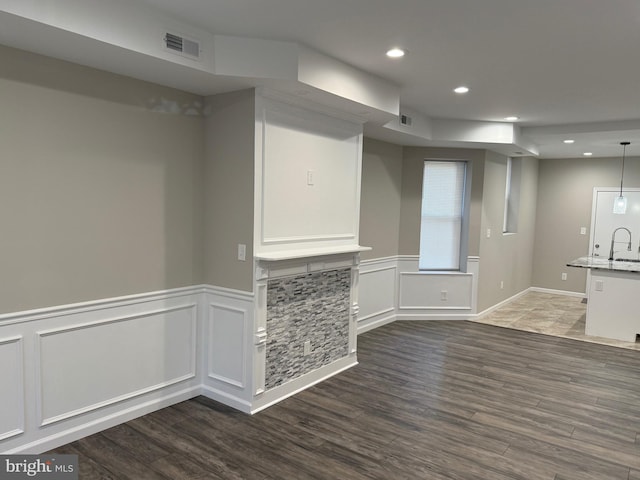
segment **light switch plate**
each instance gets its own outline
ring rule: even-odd
[[[238,260],[241,261],[246,261],[246,245],[244,244],[238,244]]]

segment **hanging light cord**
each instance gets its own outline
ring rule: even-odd
[[[625,162],[626,146],[630,144],[630,142],[621,142],[621,145],[623,145],[622,169],[621,176],[620,193],[620,197],[624,196],[622,195],[623,186],[624,168]]]

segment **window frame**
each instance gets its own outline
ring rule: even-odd
[[[418,269],[422,272],[466,272],[467,255],[468,245],[468,236],[470,201],[471,185],[472,164],[469,160],[463,159],[454,159],[426,158],[423,162],[422,189],[420,212],[420,227],[419,254]],[[427,166],[429,162],[436,163],[454,163],[463,165],[463,170],[464,176],[460,193],[462,198],[460,203],[461,211],[459,217],[459,231],[457,250],[457,257],[458,263],[457,267],[448,268],[435,265],[425,265],[424,241],[423,236],[424,224],[423,224],[425,217],[423,207],[425,196],[425,178]]]

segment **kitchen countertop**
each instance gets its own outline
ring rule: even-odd
[[[603,257],[583,256],[585,257],[580,257],[566,264],[568,266],[572,267],[587,268],[599,270],[618,271],[623,272],[640,273],[640,262],[627,259],[618,259],[611,261]]]

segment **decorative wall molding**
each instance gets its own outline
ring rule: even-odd
[[[459,272],[400,272],[399,281],[399,288],[400,292],[398,310],[437,310],[448,311],[453,310],[470,312],[472,308],[472,297],[473,275]]]
[[[196,302],[172,307],[144,311],[139,313],[73,324],[58,328],[36,331],[36,383],[39,426],[44,426],[77,416],[185,381],[196,376],[196,347],[197,315]],[[68,396],[74,397],[74,408],[68,408]],[[117,339],[117,349],[107,341]],[[189,347],[185,352],[180,346],[186,343]],[[129,366],[136,365],[136,372]],[[167,345],[167,338],[173,342]]]
[[[359,294],[358,335],[365,332],[396,320],[398,289],[397,285],[398,273],[398,265],[395,257],[362,261],[360,265]]]
[[[25,374],[23,352],[23,335],[0,338],[0,372],[0,403],[2,407],[0,411],[0,441],[22,434],[25,430],[24,391],[24,380]]]
[[[199,307],[204,291],[201,285],[185,288],[147,293],[2,315],[0,325],[0,359],[4,368],[0,370],[0,379],[15,388],[1,388],[0,400],[4,410],[0,413],[0,453],[38,453],[194,396],[200,392],[198,332],[202,313]],[[4,413],[12,415],[6,422]]]
[[[208,397],[239,409],[245,412],[249,410],[252,385],[249,380],[254,374],[252,364],[254,345],[254,336],[252,332],[255,313],[255,301],[258,296],[252,293],[207,285],[204,289],[203,348],[203,358],[202,362],[204,373],[202,380],[202,394]]]
[[[61,317],[69,317],[70,315],[87,313],[114,308],[133,306],[138,306],[145,303],[182,297],[199,294],[207,287],[204,285],[191,286],[129,295],[56,306],[30,310],[0,314],[0,327],[17,323],[26,322],[33,322],[37,320],[51,319]]]
[[[361,315],[358,320],[358,334],[397,320],[466,320],[474,318],[477,301],[477,280],[480,257],[467,257],[467,272],[426,272],[418,270],[418,255],[399,255],[362,261],[360,267],[361,285],[359,290]],[[442,300],[442,291],[446,291],[446,300]]]
[[[249,327],[250,318],[248,309],[235,308],[222,304],[210,302],[209,307],[207,344],[208,348],[207,376],[214,380],[220,381],[241,389],[245,388],[247,372],[245,340]]]
[[[255,205],[254,231],[259,243],[257,250],[283,251],[316,246],[357,243],[359,222],[359,209],[362,144],[362,125],[265,97],[259,92],[256,96],[255,134]],[[296,202],[289,201],[292,195],[296,197]]]

